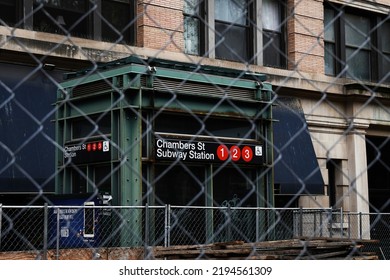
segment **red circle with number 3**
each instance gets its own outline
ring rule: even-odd
[[[251,161],[253,157],[253,153],[252,149],[248,146],[244,146],[242,149],[242,157],[245,162],[249,162]]]
[[[229,156],[229,151],[227,147],[225,146],[227,145],[219,145],[217,149],[217,154],[218,158],[222,161],[225,161]]]
[[[241,157],[241,151],[239,147],[237,146],[232,146],[230,149],[230,153],[232,161],[238,161]]]

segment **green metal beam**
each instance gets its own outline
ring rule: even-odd
[[[256,82],[252,80],[248,80],[237,78],[233,78],[221,76],[205,74],[203,73],[194,73],[174,70],[161,68],[157,68],[155,74],[156,77],[163,78],[180,80],[188,82],[194,82],[207,84],[211,84],[221,86],[233,87],[251,89],[255,89],[257,86]]]
[[[85,72],[84,76],[79,77],[65,81],[60,85],[64,89],[71,87],[78,86],[84,84],[91,83],[105,79],[113,78],[114,77],[124,75],[131,73],[142,74],[148,74],[148,67],[144,65],[139,65],[134,64],[130,65],[127,65],[120,67],[102,71],[101,69],[92,69]]]
[[[136,113],[128,109],[124,108],[120,112],[120,129],[119,133],[120,153],[120,169],[119,204],[122,206],[142,206],[142,171],[141,152],[142,142],[140,138],[142,126],[141,120]],[[125,221],[121,230],[121,246],[138,246],[142,245],[142,220],[141,209],[123,209],[124,213]]]

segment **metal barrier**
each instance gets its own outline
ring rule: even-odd
[[[344,213],[342,209],[334,210],[330,209],[276,208],[207,207],[183,207],[167,205],[161,206],[128,207],[78,206],[45,206],[27,207],[5,206],[0,207],[1,214],[0,251],[5,253],[16,251],[37,251],[36,256],[47,256],[47,251],[52,250],[56,252],[56,257],[60,258],[60,250],[74,248],[86,248],[98,250],[102,248],[138,248],[145,249],[162,246],[209,244],[218,242],[243,241],[247,243],[264,241],[293,239],[299,237],[314,238],[339,238],[351,240],[359,240],[368,235],[360,230],[366,226],[370,229],[371,238],[380,241],[363,249],[375,251],[381,259],[390,259],[389,235],[390,223],[390,214]],[[125,223],[133,221],[130,231],[121,231],[123,227],[128,228]],[[87,213],[92,210],[93,215]]]

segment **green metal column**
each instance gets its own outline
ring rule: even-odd
[[[120,145],[120,170],[119,205],[124,206],[141,206],[142,202],[142,176],[141,151],[142,145],[141,136],[142,122],[138,112],[129,108],[121,108],[120,113],[120,131],[119,135]],[[120,246],[142,246],[142,210],[133,208],[127,209],[125,208],[123,213],[124,223],[121,228],[120,233]]]
[[[272,114],[272,86],[267,83],[259,83],[256,93],[256,99],[264,102],[262,107],[260,116],[261,120],[259,123],[259,133],[263,138],[263,142],[264,164],[262,168],[257,171],[256,189],[257,195],[257,206],[261,208],[256,212],[256,224],[257,230],[256,235],[257,241],[261,241],[273,236],[273,231],[270,232],[269,228],[273,228],[274,220],[274,213],[264,209],[274,207],[273,174],[273,147]]]
[[[264,130],[264,134],[267,141],[265,147],[265,170],[264,183],[266,190],[265,194],[267,203],[267,208],[272,208],[274,205],[274,191],[273,160],[273,136],[272,103],[272,85],[264,82],[263,87],[263,91],[264,99],[269,102],[267,106],[267,110],[264,111],[263,119],[265,124]],[[267,236],[268,240],[275,240],[276,232],[275,233],[276,214],[273,210],[267,210],[267,214],[265,218],[265,221],[268,229],[273,229],[271,230],[267,230]]]
[[[273,163],[274,159],[273,158],[273,128],[272,103],[272,85],[267,83],[263,83],[263,88],[265,99],[269,102],[267,106],[268,106],[265,114],[263,118],[266,123],[266,127],[264,132],[267,140],[266,147],[265,146],[266,151],[266,155],[265,159],[267,168],[267,176],[265,176],[266,180],[267,196],[268,207],[274,207],[274,189]]]
[[[111,151],[110,149],[111,157],[111,172],[114,176],[111,176],[111,189],[112,201],[112,205],[119,205],[119,188],[120,184],[119,177],[119,172],[116,167],[120,164],[117,162],[118,158],[118,148],[117,146],[119,142],[119,137],[120,115],[120,110],[116,109],[111,111],[111,140],[110,138],[111,144]],[[112,95],[112,103],[117,102]]]

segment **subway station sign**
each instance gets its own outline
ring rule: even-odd
[[[85,163],[89,163],[107,161],[111,160],[110,149],[110,142],[107,140],[102,140],[96,141],[87,142],[79,144],[73,144],[64,146],[64,150],[63,153],[64,157],[64,161],[71,159],[72,162],[76,164]]]
[[[206,141],[200,141],[159,138],[155,140],[155,158],[158,160],[168,160],[173,161],[178,160],[183,161],[194,162],[198,161],[207,162],[222,163],[226,161],[230,161],[238,163],[255,164],[263,164],[263,148],[261,145],[241,143],[226,143]]]

